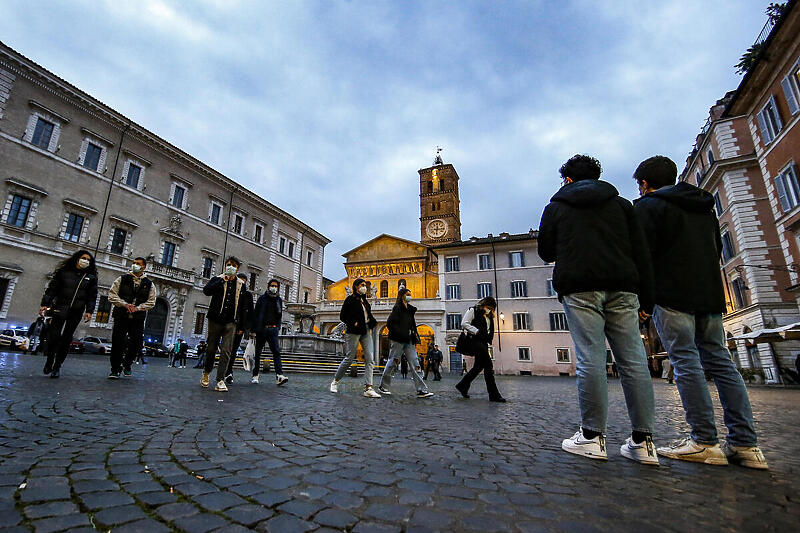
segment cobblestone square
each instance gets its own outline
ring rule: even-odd
[[[660,468],[637,465],[618,455],[628,427],[621,387],[616,379],[610,384],[609,462],[596,462],[562,452],[559,442],[574,433],[579,422],[574,378],[499,377],[498,383],[509,404],[488,403],[482,381],[476,380],[470,401],[459,398],[452,376],[429,384],[434,398],[415,399],[412,380],[395,379],[392,397],[363,399],[360,379],[344,378],[338,395],[327,392],[330,376],[290,374],[287,386],[278,388],[271,373],[263,376],[261,385],[252,385],[241,370],[227,394],[200,387],[200,370],[167,368],[166,359],[151,359],[148,365],[135,365],[132,378],[107,381],[108,365],[105,356],[69,356],[57,381],[42,375],[43,357],[0,352],[0,529],[21,531],[100,530],[156,532],[174,530],[197,531],[419,531],[794,531],[800,519],[798,419],[799,390],[750,388],[760,442],[772,469],[764,473],[733,466],[715,467],[661,459]],[[657,446],[683,435],[686,429],[676,387],[656,381]]]

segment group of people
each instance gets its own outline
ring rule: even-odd
[[[614,186],[600,179],[602,165],[591,156],[575,155],[560,168],[562,185],[543,212],[538,238],[538,253],[544,262],[554,263],[553,285],[564,308],[577,355],[576,370],[581,423],[575,434],[561,443],[564,451],[594,459],[607,460],[606,435],[608,410],[606,364],[606,340],[614,355],[631,424],[631,433],[619,450],[624,457],[644,464],[659,465],[659,456],[717,465],[732,463],[758,469],[769,468],[758,443],[746,386],[727,349],[721,318],[726,306],[719,266],[722,243],[712,195],[677,178],[677,167],[671,159],[657,155],[642,162],[634,173],[641,197],[633,203],[621,197]],[[283,307],[278,280],[270,279],[267,291],[254,303],[236,257],[228,257],[223,274],[211,278],[202,291],[211,298],[207,315],[208,331],[201,385],[208,388],[217,350],[220,354],[214,390],[225,391],[232,380],[233,350],[247,334],[256,345],[251,381],[258,384],[261,352],[266,344],[272,352],[277,385],[285,385],[278,339]],[[335,394],[342,379],[355,360],[358,347],[362,347],[365,367],[363,396],[373,398],[391,394],[392,376],[406,358],[418,398],[433,397],[425,381],[430,369],[437,380],[441,354],[436,346],[429,356],[424,378],[415,346],[420,343],[410,289],[401,286],[387,323],[390,352],[377,389],[373,386],[374,354],[373,331],[377,324],[367,297],[367,282],[359,277],[343,303],[339,317],[345,325],[345,354],[328,389]],[[98,281],[94,257],[83,249],[59,264],[42,298],[40,314],[50,316],[44,372],[57,379],[79,320],[88,321],[94,310]],[[110,379],[131,374],[131,363],[141,351],[145,315],[155,302],[155,288],[144,272],[148,261],[137,256],[129,272],[115,279],[107,298],[114,307]],[[656,449],[653,442],[654,402],[652,383],[639,330],[639,322],[652,319],[668,354],[691,433],[676,443]],[[495,382],[489,347],[493,341],[496,300],[487,296],[463,315],[463,352],[474,357],[474,364],[455,387],[465,399],[476,376],[483,372],[490,402],[506,402]],[[706,375],[713,380],[718,390],[728,431],[725,443],[720,447]],[[179,356],[185,343],[178,343]]]

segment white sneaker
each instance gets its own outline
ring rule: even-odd
[[[375,398],[381,398],[381,396],[372,386],[368,385],[366,385],[363,394],[364,397]]]
[[[276,378],[276,382],[278,386],[284,385],[287,381],[288,383],[288,378],[282,375],[277,375]]]
[[[592,439],[585,439],[580,428],[571,438],[562,440],[562,449],[570,453],[594,459],[607,460],[607,452],[605,444],[605,438],[601,435],[597,436]]]
[[[621,454],[625,457],[643,464],[648,464],[658,466],[659,462],[654,445],[653,446],[652,438],[648,436],[643,442],[637,444],[633,442],[632,437],[628,437],[620,449]]]
[[[718,444],[710,445],[697,443],[690,437],[686,437],[668,446],[657,449],[657,454],[668,458],[714,465],[728,465],[728,460]]]
[[[338,381],[334,380],[333,380],[330,385],[329,389],[331,393],[337,393],[338,391]]]
[[[379,386],[378,389],[380,394],[385,395],[390,395],[392,394],[389,389],[388,389],[383,386]]]
[[[218,381],[214,391],[226,392],[229,391],[224,380]]]
[[[722,444],[721,449],[726,457],[728,462],[749,468],[766,470],[769,468],[766,460],[761,450],[757,447],[743,447],[730,445],[728,442]]]
[[[252,377],[251,382],[253,384],[258,384],[259,382],[259,376],[257,375]]]

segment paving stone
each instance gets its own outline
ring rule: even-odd
[[[92,492],[113,491],[119,491],[119,486],[116,482],[109,480],[86,480],[84,481],[80,481],[73,483],[72,489],[77,493],[80,494]]]
[[[178,528],[185,531],[190,531],[194,533],[203,533],[224,527],[230,527],[230,523],[225,519],[218,515],[204,513],[196,515],[180,518],[172,522]]]
[[[160,505],[174,502],[178,500],[178,495],[167,492],[148,492],[150,493],[137,494],[136,498],[147,505],[155,507]]]
[[[324,505],[316,502],[298,499],[293,499],[277,507],[279,512],[292,514],[304,519],[308,519],[321,509],[325,507]]]
[[[291,500],[291,494],[283,491],[267,491],[250,497],[254,500],[268,507],[272,507],[284,502]]]
[[[119,492],[99,492],[79,495],[84,504],[90,509],[94,510],[109,507],[120,506],[135,503],[133,499],[126,494]]]
[[[373,504],[368,507],[365,512],[366,516],[379,520],[393,523],[398,522],[406,518],[410,514],[410,510],[407,506],[388,504]]]
[[[161,491],[165,489],[158,483],[154,481],[140,481],[138,482],[128,483],[123,485],[123,490],[131,494],[139,494],[148,492]]]
[[[166,533],[172,531],[169,527],[155,520],[148,518],[139,520],[115,527],[112,533]]]
[[[201,512],[199,508],[190,503],[174,503],[161,506],[155,511],[158,516],[168,521],[172,521],[178,518],[196,515]]]
[[[95,520],[107,526],[115,526],[137,520],[146,518],[145,514],[137,505],[126,505],[124,506],[107,508],[97,512],[94,516]]]
[[[358,518],[350,513],[336,509],[324,509],[314,516],[314,521],[319,524],[324,526],[328,526],[339,529],[351,528],[354,524],[358,522]]]
[[[272,510],[258,505],[247,504],[225,510],[224,514],[232,520],[243,524],[246,526],[250,527],[271,517],[275,514]]]
[[[47,487],[27,488],[21,491],[20,496],[20,500],[24,502],[47,501],[70,499],[70,488],[66,485],[56,485]]]
[[[247,501],[234,494],[219,492],[201,495],[193,497],[193,501],[196,502],[206,509],[213,511],[221,511],[225,509],[239,505],[245,504]]]
[[[77,506],[72,501],[58,501],[35,505],[31,505],[25,506],[24,511],[27,517],[32,519],[71,514],[80,512]]]
[[[316,524],[301,519],[295,516],[287,514],[282,514],[277,516],[259,524],[258,529],[271,533],[300,532],[310,531],[317,528]]]
[[[15,510],[10,509],[6,510],[0,511],[0,527],[4,528],[16,525],[22,521],[23,517]]]
[[[87,516],[82,514],[72,514],[68,515],[46,518],[32,521],[32,525],[37,533],[47,533],[64,530],[81,526],[91,526],[91,522]]]
[[[353,533],[398,533],[402,531],[400,527],[392,525],[367,521],[361,521],[353,528]]]

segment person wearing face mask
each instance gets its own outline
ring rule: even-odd
[[[391,395],[389,388],[391,384],[392,376],[404,354],[408,360],[411,374],[417,390],[416,398],[425,398],[433,396],[433,393],[429,392],[424,380],[420,375],[421,369],[416,350],[416,346],[420,341],[415,320],[416,307],[410,304],[411,298],[411,291],[403,286],[398,291],[396,302],[387,320],[388,335],[390,342],[390,352],[389,359],[386,363],[378,391],[384,395]]]
[[[378,324],[371,312],[371,307],[367,299],[367,287],[365,279],[359,278],[352,283],[353,292],[344,300],[340,313],[340,319],[346,326],[345,343],[346,357],[340,364],[334,378],[330,385],[329,390],[334,393],[338,392],[338,384],[341,379],[355,359],[359,342],[363,351],[365,363],[365,382],[363,396],[371,398],[381,398],[380,394],[373,389],[373,371],[374,367],[372,329]]]
[[[53,378],[60,377],[60,369],[67,355],[74,332],[83,317],[84,323],[89,321],[94,310],[97,297],[97,271],[94,258],[87,250],[79,250],[59,264],[53,273],[41,301],[40,315],[51,316],[46,352],[47,357],[43,372]]]
[[[279,334],[282,321],[283,301],[279,295],[280,282],[272,278],[268,283],[268,289],[266,293],[260,296],[256,304],[251,327],[251,335],[255,340],[255,359],[252,371],[252,378],[251,383],[258,384],[261,362],[261,352],[267,343],[271,352],[275,369],[277,385],[282,386],[289,380],[282,373],[282,365],[279,341]]]
[[[130,377],[132,362],[142,351],[144,326],[147,311],[155,306],[156,292],[154,285],[144,274],[147,264],[146,258],[138,257],[133,260],[130,272],[118,277],[113,283],[108,295],[108,300],[114,307],[113,311],[112,348],[110,360],[111,369],[108,378],[117,379],[123,374]]]
[[[228,390],[224,378],[231,355],[234,335],[243,325],[242,318],[246,305],[244,301],[248,294],[243,281],[236,276],[241,263],[236,257],[232,256],[226,260],[224,274],[216,276],[210,279],[203,289],[204,294],[211,297],[207,315],[208,323],[207,349],[201,381],[201,387],[208,388],[210,381],[210,374],[215,362],[215,356],[218,345],[220,350],[220,358],[217,370],[215,390],[223,392]]]
[[[492,343],[494,332],[494,315],[497,305],[494,297],[487,297],[479,301],[477,305],[468,309],[462,320],[461,328],[469,333],[470,345],[470,355],[474,356],[474,365],[455,386],[464,398],[470,398],[468,393],[471,383],[482,370],[489,397],[489,401],[505,403],[506,399],[502,397],[497,387],[494,375],[492,361],[488,351],[488,346]]]
[[[240,320],[237,324],[237,330],[233,338],[232,349],[231,356],[225,374],[225,380],[228,385],[233,382],[233,369],[237,353],[245,333],[245,329],[249,328],[253,311],[253,300],[252,293],[247,288],[247,276],[243,273],[238,273],[237,277],[244,282],[242,301],[243,306]]]

